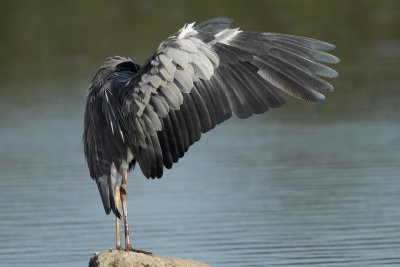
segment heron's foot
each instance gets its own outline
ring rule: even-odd
[[[130,247],[127,249],[125,250],[127,251],[131,251],[136,253],[140,253],[148,255],[153,255],[153,253],[151,252],[146,251]]]

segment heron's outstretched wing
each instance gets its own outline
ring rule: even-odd
[[[146,177],[162,177],[163,166],[169,168],[182,157],[190,145],[200,139],[201,134],[210,130],[233,114],[240,118],[246,118],[254,114],[261,113],[271,108],[276,108],[284,105],[284,99],[275,91],[279,89],[290,95],[303,100],[315,102],[325,99],[323,93],[332,91],[333,87],[319,77],[333,78],[337,76],[337,72],[321,63],[337,63],[339,59],[325,52],[334,49],[333,45],[314,39],[284,34],[248,32],[229,28],[232,20],[228,18],[215,18],[197,25],[189,24],[163,42],[153,57],[140,69],[138,74],[127,83],[122,93],[123,101],[123,113],[127,118],[132,150],[136,152],[137,161]]]

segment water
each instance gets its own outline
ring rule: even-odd
[[[134,246],[162,255],[197,259],[215,266],[400,266],[400,152],[400,126],[398,118],[400,50],[400,6],[397,1],[360,1],[346,2],[308,1],[306,5],[296,1],[255,1],[251,4],[219,6],[208,0],[193,6],[172,1],[169,5],[160,1],[87,4],[73,1],[59,5],[47,0],[37,6],[28,1],[1,4],[1,27],[0,98],[0,266],[86,266],[92,253],[114,246],[114,220],[112,216],[105,216],[95,184],[90,178],[83,157],[81,140],[84,91],[94,70],[106,56],[115,54],[128,55],[141,61],[155,49],[159,41],[185,22],[223,14],[235,17],[237,24],[246,29],[281,31],[314,36],[338,44],[335,54],[343,60],[337,68],[341,75],[335,83],[336,90],[321,105],[308,105],[289,100],[285,108],[245,120],[233,119],[207,134],[160,180],[145,180],[137,169],[129,178],[129,208]],[[128,28],[132,35],[125,36]]]

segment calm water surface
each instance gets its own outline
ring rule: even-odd
[[[299,1],[255,1],[251,4],[214,5],[212,1],[191,5],[173,1],[168,5],[160,1],[83,4],[79,2],[54,6],[50,0],[34,7],[29,0],[11,4],[0,3],[4,28],[0,31],[5,38],[1,41],[0,88],[0,266],[86,266],[92,253],[114,246],[114,217],[105,215],[95,183],[90,179],[83,155],[81,140],[85,88],[94,70],[106,56],[116,54],[126,55],[142,60],[154,50],[162,39],[186,22],[223,14],[235,17],[238,25],[246,29],[292,32],[321,38],[337,44],[335,52],[343,61],[337,68],[341,75],[334,83],[337,90],[321,105],[311,105],[289,100],[285,107],[247,120],[232,119],[206,135],[160,180],[146,180],[137,168],[131,175],[128,182],[130,221],[134,246],[162,255],[196,259],[214,266],[400,266],[400,124],[398,120],[400,52],[400,4],[396,1],[337,1],[308,1],[306,5]]]

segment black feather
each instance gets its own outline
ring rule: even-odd
[[[190,142],[188,126],[187,126],[182,114],[182,110],[176,110],[178,111],[173,111],[170,113],[174,113],[176,117],[178,123],[180,127],[182,136],[182,143],[184,147],[184,152],[186,152],[188,148],[191,144]]]
[[[210,130],[211,128],[211,123],[210,116],[208,112],[207,108],[203,100],[196,87],[194,87],[191,91],[191,96],[198,115],[201,127],[201,132],[204,133]]]
[[[169,146],[169,142],[168,137],[165,130],[157,132],[157,135],[159,140],[160,146],[162,150],[163,159],[163,163],[166,168],[169,169],[172,167],[173,163],[171,151]],[[165,129],[165,122],[166,118],[162,119],[163,129]]]
[[[177,143],[175,132],[175,130],[172,126],[171,121],[169,116],[167,116],[164,120],[164,126],[163,130],[165,131],[167,138],[172,159],[172,160],[175,164],[179,158],[179,154],[177,146],[178,146]]]
[[[183,94],[184,98],[184,104],[181,106],[182,114],[184,118],[186,123],[190,128],[189,127],[190,137],[190,143],[192,144],[200,139],[201,131],[201,127],[199,118],[190,94]]]
[[[203,79],[198,81],[199,82],[195,82],[195,86],[203,101],[206,106],[207,111],[209,116],[210,124],[209,130],[215,127],[215,126],[218,122],[217,117],[218,110],[219,109],[215,108],[215,103],[204,85]]]
[[[169,117],[171,124],[171,128],[174,129],[174,136],[176,141],[177,149],[178,154],[177,154],[179,158],[182,157],[185,152],[185,147],[184,138],[183,138],[181,126],[176,116],[176,112],[171,112],[169,113]]]

